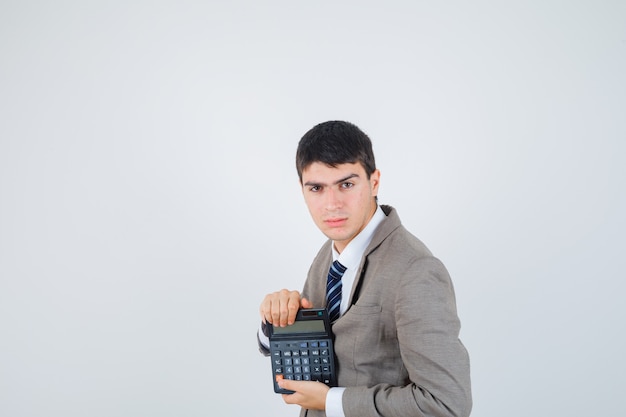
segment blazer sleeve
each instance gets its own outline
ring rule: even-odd
[[[454,291],[448,272],[440,261],[432,257],[416,259],[402,275],[394,292],[396,329],[402,363],[408,374],[408,381],[402,386],[380,384],[369,387],[347,387],[343,396],[343,406],[346,417],[378,416],[453,417],[468,417],[472,407],[470,380],[469,358],[466,350],[459,339],[460,323],[457,315]]]

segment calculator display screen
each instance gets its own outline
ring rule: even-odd
[[[324,320],[303,320],[301,321],[295,321],[294,324],[284,327],[273,327],[274,334],[290,334],[318,332],[322,333],[325,332]]]

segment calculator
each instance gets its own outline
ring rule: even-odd
[[[278,381],[282,379],[310,381],[319,381],[331,386],[337,386],[336,369],[331,327],[329,317],[326,309],[299,309],[294,324],[284,327],[275,327],[268,323],[270,346],[270,354],[272,365],[272,374],[275,393],[290,394],[294,392],[278,387]]]

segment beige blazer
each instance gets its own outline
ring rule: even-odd
[[[395,210],[388,206],[382,206],[387,217],[378,227],[359,267],[351,293],[348,311],[333,324],[338,374],[338,385],[346,388],[343,397],[343,406],[346,417],[406,417],[413,416],[462,417],[469,416],[472,405],[468,354],[458,337],[460,328],[452,282],[444,265],[432,255],[425,245],[403,227]],[[325,290],[327,273],[332,261],[331,241],[327,241],[322,247],[313,262],[303,289],[303,296],[309,298],[316,307],[325,306]],[[302,409],[301,416],[314,417],[325,416],[325,412]]]

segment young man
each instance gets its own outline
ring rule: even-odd
[[[296,163],[305,201],[315,224],[329,239],[322,247],[312,264],[302,292],[283,290],[266,295],[260,306],[261,322],[281,326],[292,325],[299,308],[325,307],[331,310],[338,304],[339,318],[332,323],[338,374],[338,387],[330,388],[321,382],[282,380],[281,387],[296,392],[282,396],[285,402],[302,406],[301,416],[354,417],[413,416],[460,417],[469,416],[472,404],[468,353],[458,338],[460,328],[453,287],[446,269],[421,242],[403,227],[394,207],[378,205],[377,196],[381,174],[376,168],[370,138],[355,125],[340,121],[329,121],[315,126],[303,136],[298,145]],[[327,277],[333,261],[339,261],[344,272],[341,278],[342,290],[338,300],[326,301]],[[261,349],[267,354],[268,339],[259,331]]]

